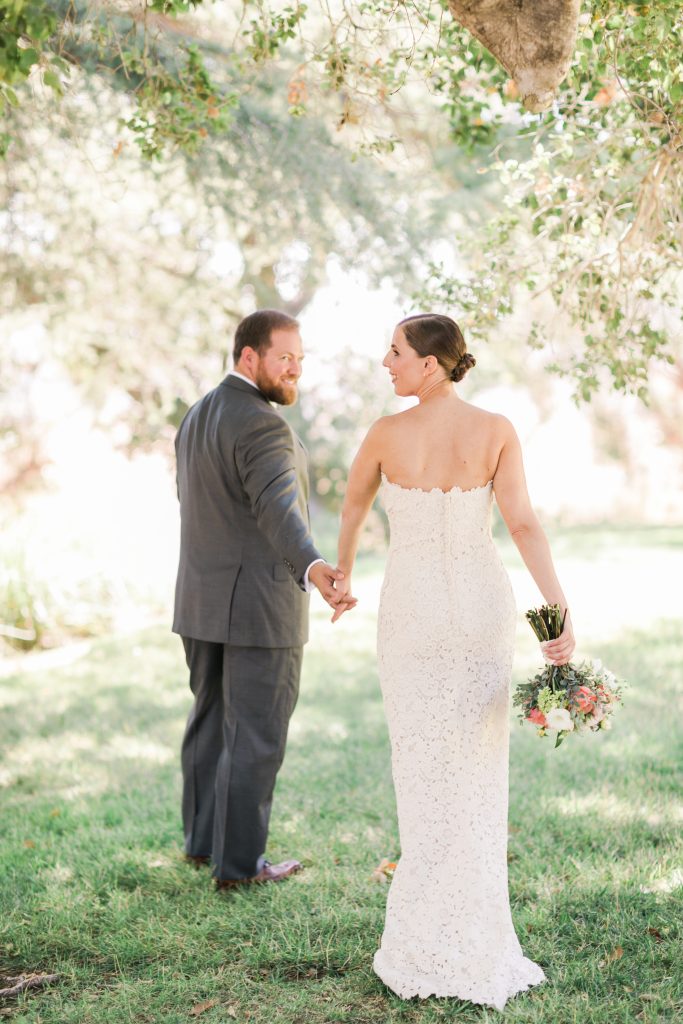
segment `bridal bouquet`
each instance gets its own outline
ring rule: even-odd
[[[519,716],[521,722],[528,721],[537,727],[539,736],[556,734],[556,748],[570,732],[594,731],[611,728],[610,719],[616,705],[621,699],[621,686],[613,674],[603,667],[600,661],[596,660],[575,665],[570,662],[561,666],[547,665],[531,679],[519,685],[513,697],[513,704],[521,708]],[[539,641],[553,640],[561,635],[564,622],[559,605],[544,606],[526,612],[526,618]]]

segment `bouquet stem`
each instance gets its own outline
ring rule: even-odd
[[[553,692],[557,692],[564,691],[566,688],[565,682],[566,674],[564,670],[565,666],[552,666],[550,672],[550,687]]]

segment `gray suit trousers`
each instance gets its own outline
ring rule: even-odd
[[[303,648],[243,647],[182,637],[194,700],[182,745],[183,798],[182,807],[186,852],[192,856],[211,856],[216,878],[235,879],[252,877],[261,869],[265,852],[275,779],[284,756],[288,725],[298,697]]]

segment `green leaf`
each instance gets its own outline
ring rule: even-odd
[[[25,74],[39,59],[39,55],[36,49],[32,48],[28,48],[20,51],[19,66]]]
[[[54,71],[46,70],[43,74],[43,80],[46,85],[55,91],[58,95],[62,96],[63,91],[60,79]]]

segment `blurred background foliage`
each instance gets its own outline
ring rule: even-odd
[[[680,455],[683,348],[680,331],[682,35],[680,5],[672,0],[624,4],[599,0],[583,7],[574,63],[553,108],[540,116],[522,110],[515,85],[487,51],[451,18],[444,0],[365,0],[360,5],[170,0],[0,0],[0,428],[1,542],[0,633],[23,647],[98,627],[120,600],[146,597],[133,553],[126,573],[118,556],[102,560],[102,548],[124,544],[106,515],[136,530],[129,504],[173,501],[166,491],[173,433],[186,408],[226,372],[235,322],[257,306],[276,306],[305,317],[326,286],[331,258],[343,273],[360,275],[370,296],[389,285],[405,312],[424,305],[447,309],[461,321],[478,355],[476,382],[465,387],[468,396],[504,385],[517,390],[540,423],[550,423],[558,401],[591,399],[583,414],[601,458],[623,469],[625,485],[645,487],[637,446],[644,438]],[[291,414],[309,449],[317,508],[337,512],[349,461],[368,423],[388,409],[389,394],[373,346],[328,344],[323,331],[305,339],[325,363],[324,375]],[[102,500],[78,497],[79,515],[55,504],[80,469]],[[82,538],[86,510],[90,521],[108,522],[107,541]],[[615,406],[609,389],[638,395],[649,407]],[[619,514],[647,517],[648,503],[637,499]],[[377,517],[368,543],[380,542],[384,527]],[[59,433],[65,419],[78,423],[75,434]],[[553,385],[547,367],[568,382]],[[144,489],[156,479],[158,499]]]
[[[606,369],[613,385],[646,396],[647,371],[653,357],[674,358],[668,345],[680,287],[683,75],[683,16],[677,0],[624,4],[601,0],[584,5],[575,60],[553,108],[540,116],[522,111],[517,86],[484,48],[449,16],[447,0],[368,0],[353,6],[245,0],[232,9],[198,0],[141,0],[108,4],[83,0],[47,4],[34,0],[3,0],[0,76],[5,103],[4,146],[14,161],[27,154],[26,126],[18,112],[23,105],[35,114],[35,93],[94,92],[96,107],[122,134],[113,147],[135,142],[144,158],[164,165],[163,178],[179,153],[203,201],[212,204],[235,180],[255,186],[240,210],[257,235],[272,228],[272,220],[261,217],[264,177],[253,178],[252,134],[284,136],[280,153],[305,154],[318,173],[315,181],[271,151],[259,169],[269,181],[268,200],[278,202],[277,234],[286,234],[285,222],[304,214],[296,235],[309,239],[311,204],[301,211],[301,197],[330,189],[333,211],[348,216],[349,184],[376,239],[387,226],[373,200],[384,184],[377,163],[353,176],[329,177],[331,149],[343,163],[363,153],[394,155],[391,168],[418,161],[420,175],[446,171],[444,185],[452,187],[452,166],[433,152],[446,127],[462,158],[477,162],[476,171],[494,176],[499,203],[474,221],[463,248],[468,270],[432,260],[418,290],[422,300],[458,305],[469,329],[485,338],[513,306],[547,293],[552,297],[552,315],[530,316],[528,341],[543,348],[557,309],[580,327],[581,343],[554,367],[573,376],[579,396],[590,398]],[[18,85],[25,80],[33,94],[26,99]],[[317,232],[329,252],[331,234]],[[398,254],[393,237],[386,237],[388,250]],[[229,196],[221,195],[219,206],[231,206]],[[119,105],[101,89],[119,94]],[[408,209],[416,215],[414,189]]]

